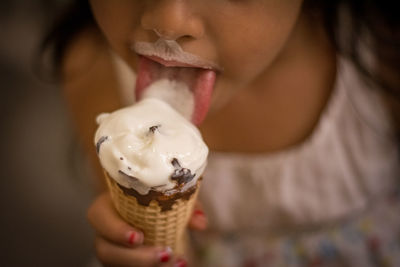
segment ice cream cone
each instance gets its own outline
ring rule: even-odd
[[[105,172],[106,179],[114,206],[120,215],[124,220],[144,233],[144,245],[153,245],[169,247],[173,250],[175,254],[184,255],[186,244],[185,246],[186,239],[185,235],[187,225],[191,216],[198,193],[201,178],[192,189],[188,189],[189,192],[182,197],[171,200],[171,196],[167,196],[168,206],[163,205],[163,200],[151,199],[148,205],[142,205],[137,197],[125,192],[121,186]]]
[[[116,209],[123,219],[144,233],[144,244],[156,246],[169,247],[177,254],[184,254],[186,227],[190,218],[197,196],[202,175],[207,163],[208,149],[202,138],[199,130],[167,104],[159,100],[148,98],[136,103],[132,106],[121,109],[108,114],[101,114],[97,119],[99,126],[96,132],[94,143],[111,193],[112,200]]]

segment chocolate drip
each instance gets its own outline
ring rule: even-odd
[[[153,200],[157,201],[159,206],[161,207],[161,211],[167,211],[172,209],[173,204],[179,199],[189,200],[191,196],[197,189],[197,184],[191,187],[184,191],[182,191],[182,188],[175,188],[163,193],[154,190],[150,190],[147,195],[143,195],[139,194],[136,190],[131,188],[127,188],[118,184],[122,191],[127,195],[134,196],[137,200],[139,204],[145,206],[149,206],[150,202]]]
[[[118,173],[129,178],[132,184],[135,188],[143,187],[144,186],[142,182],[137,178],[133,176],[128,174],[121,170],[119,170]]]

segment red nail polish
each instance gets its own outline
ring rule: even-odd
[[[131,233],[130,233],[128,241],[130,244],[134,244],[136,234],[137,233],[133,232]]]
[[[160,262],[165,263],[163,262],[168,262],[170,259],[172,254],[172,250],[170,248],[166,248],[166,249],[160,252],[159,251],[158,257]]]
[[[194,213],[196,216],[204,216],[205,215],[203,211],[201,210],[195,210]]]
[[[138,232],[130,232],[128,239],[129,244],[138,244],[142,242],[143,238],[142,239],[142,234]]]
[[[183,259],[179,259],[174,263],[174,267],[185,267],[187,266],[187,262]]]

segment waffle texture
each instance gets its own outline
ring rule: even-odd
[[[192,213],[199,189],[199,182],[198,182],[196,191],[191,195],[189,199],[179,199],[173,204],[171,209],[166,211],[161,211],[161,208],[156,200],[152,200],[148,206],[141,205],[134,196],[125,194],[116,182],[105,172],[107,182],[115,208],[123,219],[135,227],[143,231],[144,235],[144,245],[151,245],[168,246],[177,254],[183,254],[185,250],[185,245],[186,239],[185,234],[187,225]]]

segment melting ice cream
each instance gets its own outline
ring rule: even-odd
[[[161,100],[150,98],[146,98],[132,106],[124,108],[108,114],[100,114],[97,119],[99,127],[95,135],[95,141],[97,152],[103,167],[116,182],[124,187],[134,189],[141,194],[146,194],[151,190],[163,192],[179,187],[184,189],[195,185],[198,179],[202,174],[206,165],[208,149],[204,142],[198,129],[170,106]]]

